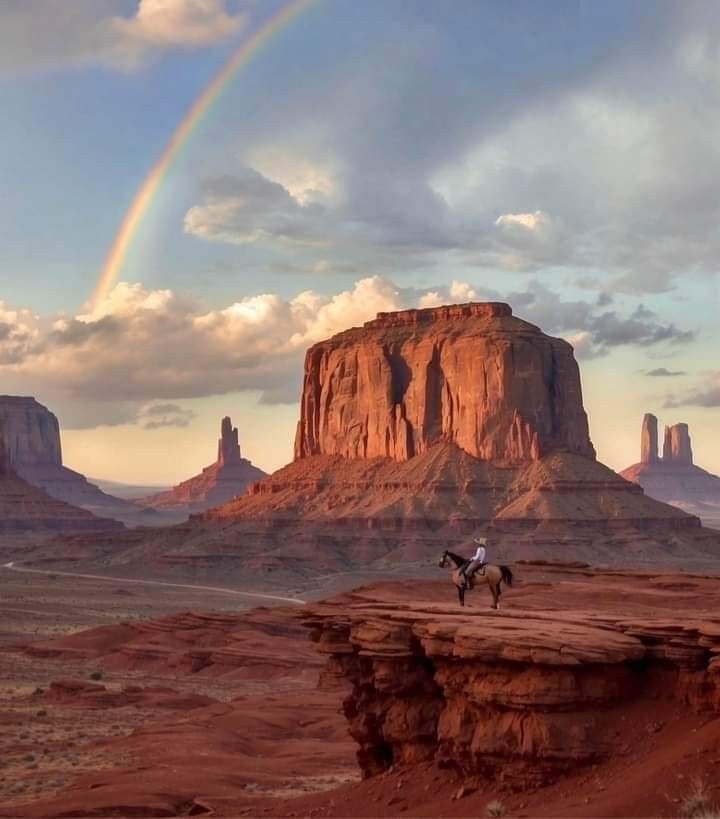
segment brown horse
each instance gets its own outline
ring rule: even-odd
[[[493,608],[498,610],[501,593],[501,584],[503,580],[508,586],[512,586],[513,574],[509,567],[502,565],[498,566],[489,564],[484,567],[484,573],[475,573],[468,581],[467,588],[472,589],[477,584],[487,583],[493,597]],[[461,606],[465,605],[464,601],[466,589],[464,578],[460,570],[470,561],[446,549],[439,563],[440,568],[450,567],[452,580],[457,588],[459,602]]]

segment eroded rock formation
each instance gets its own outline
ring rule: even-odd
[[[206,468],[199,474],[179,484],[171,490],[136,500],[140,505],[158,510],[171,511],[186,514],[199,512],[224,503],[244,493],[249,485],[268,475],[241,456],[238,428],[233,428],[230,417],[224,417],[221,422],[221,435],[218,441],[216,462]]]
[[[85,510],[63,502],[53,497],[19,477],[14,468],[6,443],[4,420],[0,416],[0,535],[20,536],[31,535],[35,538],[56,533],[69,533],[86,532],[95,533],[112,532],[123,529],[122,524],[113,520],[98,517]]]
[[[641,486],[650,497],[671,504],[702,519],[708,525],[720,529],[720,478],[694,464],[691,440],[688,425],[682,422],[665,428],[662,457],[652,458],[651,430],[653,423],[657,431],[657,420],[654,415],[645,414],[641,434],[641,461],[620,472],[624,478]]]
[[[295,444],[295,459],[316,455],[339,455],[349,458],[387,457],[400,462],[421,454],[439,442],[451,442],[477,459],[511,463],[534,461],[553,451],[566,451],[594,459],[595,453],[589,437],[587,419],[582,404],[580,377],[570,344],[542,333],[537,327],[512,316],[510,306],[500,303],[478,303],[381,314],[374,320],[314,345],[307,351],[300,417]]]
[[[692,450],[688,426],[686,423],[679,423],[665,428],[665,432],[663,450],[663,462],[681,465],[693,465],[693,459]]]
[[[607,602],[593,608],[542,610],[522,608],[522,593],[518,591],[510,610],[498,613],[476,607],[461,612],[455,607],[386,598],[391,585],[357,592],[351,602],[319,604],[302,615],[320,651],[330,656],[324,679],[348,686],[344,710],[358,748],[358,762],[367,777],[397,765],[403,766],[431,760],[460,770],[465,775],[489,776],[519,788],[543,784],[559,773],[621,753],[623,740],[616,730],[625,709],[644,700],[674,702],[677,706],[720,711],[720,619],[690,613],[631,615]],[[626,578],[628,588],[640,584],[649,595],[653,587],[640,575]],[[590,584],[600,589],[607,579]]]
[[[156,525],[161,522],[154,513],[141,511],[133,504],[105,493],[79,473],[63,465],[59,422],[54,413],[31,397],[0,395],[0,421],[4,426],[9,462],[13,470],[28,483],[42,490],[52,497],[81,508],[100,516],[113,518],[129,525]]]
[[[644,416],[642,425],[641,438],[641,463],[657,463],[659,458],[658,453],[658,420],[656,416],[649,413]]]
[[[222,419],[221,426],[221,436],[218,442],[218,454],[217,461],[220,466],[224,466],[234,464],[238,464],[242,461],[239,440],[239,435],[237,427],[233,428],[231,418],[226,416]]]

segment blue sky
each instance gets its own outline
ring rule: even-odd
[[[7,391],[32,392],[61,416],[67,462],[89,474],[138,482],[179,480],[212,458],[215,421],[228,412],[246,433],[245,450],[265,469],[289,460],[302,354],[306,345],[384,309],[472,298],[508,298],[517,313],[577,345],[593,437],[604,460],[619,469],[635,460],[641,413],[652,410],[664,421],[689,420],[700,462],[720,472],[720,445],[716,440],[720,385],[717,357],[720,147],[716,146],[720,75],[720,13],[709,3],[469,2],[318,0],[242,69],[176,161],[132,244],[116,290],[92,311],[86,304],[123,213],[189,106],[236,47],[283,3],[198,0],[18,0],[0,7],[0,103],[4,112],[0,210],[0,362]],[[151,407],[172,404],[163,427],[146,428]],[[160,455],[182,446],[183,457],[169,463]],[[108,444],[122,440],[123,463]]]

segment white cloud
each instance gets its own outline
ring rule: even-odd
[[[244,24],[245,18],[241,15],[228,15],[224,0],[140,0],[136,13],[132,18],[114,18],[112,22],[119,37],[142,44],[165,46],[203,46],[211,44],[237,33]]]
[[[496,219],[495,224],[500,227],[507,228],[519,227],[531,232],[536,232],[541,230],[548,222],[548,217],[542,210],[537,210],[532,213],[509,213],[501,215]]]
[[[122,15],[125,5],[121,0],[24,0],[0,4],[0,68],[11,70],[74,67],[96,64],[124,70],[135,68],[158,51],[171,48],[196,48],[212,45],[240,32],[247,25],[248,15],[244,12],[229,14],[226,0],[137,0],[129,16]]]

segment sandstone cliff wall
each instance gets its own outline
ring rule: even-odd
[[[657,713],[664,706],[720,712],[720,622],[703,616],[634,616],[611,611],[559,610],[548,612],[521,609],[519,596],[511,612],[460,611],[450,606],[384,602],[366,593],[367,600],[338,606],[318,604],[301,615],[320,651],[329,656],[322,684],[345,687],[344,709],[364,776],[371,776],[392,768],[432,760],[471,776],[478,775],[523,788],[545,784],[562,772],[624,752],[617,730],[628,707],[646,699]]]
[[[0,396],[0,420],[3,425],[5,444],[10,464],[15,467],[42,465],[62,465],[62,459],[59,424],[56,416],[32,397],[10,396]]]
[[[551,451],[562,450],[595,458],[582,401],[579,371],[570,344],[543,334],[537,327],[513,317],[508,304],[484,303],[382,314],[362,328],[350,330],[313,346],[307,351],[301,409],[295,445],[295,459],[321,454],[357,458],[388,457],[401,462],[424,452],[440,441],[452,442],[477,459],[514,463],[536,460]]]

